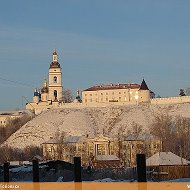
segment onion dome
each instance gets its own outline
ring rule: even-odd
[[[78,91],[77,89],[77,94],[76,99],[78,102],[82,102],[80,95],[79,89]]]
[[[44,81],[44,85],[42,89],[41,88],[41,93],[48,93],[48,90],[46,78]]]
[[[34,94],[34,96],[39,96],[37,89],[35,89]]]
[[[52,57],[52,63],[50,64],[50,68],[60,68],[60,64],[58,62],[58,56],[56,50],[57,49],[54,49]]]

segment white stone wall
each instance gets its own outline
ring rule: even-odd
[[[186,103],[190,103],[190,96],[180,96],[178,97],[161,98],[157,98],[151,99],[151,104],[175,104]]]

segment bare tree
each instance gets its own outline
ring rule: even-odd
[[[135,123],[137,122],[132,122],[131,128],[132,129],[128,130],[127,134],[130,136],[132,136],[134,140],[138,140],[142,134],[142,129],[143,129],[142,125]]]
[[[182,96],[186,96],[184,90],[185,89],[180,89],[179,95]]]
[[[176,154],[185,158],[188,159],[190,158],[190,141],[189,137],[190,133],[190,119],[188,118],[184,118],[179,116],[174,118],[168,115],[161,115],[156,117],[151,127],[151,134],[159,138],[162,143],[162,147],[163,151],[170,151],[176,153]]]
[[[190,96],[190,87],[186,88],[186,95],[189,96]]]
[[[161,142],[162,140],[163,150],[164,151],[173,151],[175,150],[175,146],[172,142],[172,139],[175,139],[175,134],[176,136],[175,129],[175,125],[173,121],[172,120],[171,116],[170,116],[167,114],[163,114],[159,116],[156,116],[154,121],[151,127],[151,134],[155,136],[160,139]]]
[[[73,99],[71,90],[69,89],[64,89],[62,93],[62,97],[60,101],[66,103],[68,103],[72,102]]]

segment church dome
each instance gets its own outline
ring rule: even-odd
[[[41,88],[41,93],[48,93],[48,91],[47,82],[45,78],[44,80],[44,84],[42,90]]]
[[[41,93],[48,93],[48,87],[44,87],[41,89]]]
[[[60,64],[57,62],[53,62],[50,64],[50,68],[60,68]]]

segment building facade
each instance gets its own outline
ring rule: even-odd
[[[21,111],[15,111],[11,112],[4,112],[0,113],[0,127],[5,127],[12,121],[16,119],[18,119],[24,116],[25,114],[25,112]]]
[[[82,91],[82,102],[86,104],[101,103],[114,103],[114,102],[138,104],[141,103],[149,103],[151,98],[154,98],[154,93],[148,89],[148,87],[143,78],[141,85],[137,84],[118,84],[102,85],[98,85],[94,86]]]
[[[145,153],[149,157],[158,152],[162,150],[162,145],[160,141],[154,140],[150,141],[138,140],[128,140],[126,139],[120,140],[116,138],[112,138],[101,135],[101,136],[90,138],[82,136],[71,136],[67,137],[64,141],[60,142],[56,139],[51,139],[47,142],[42,144],[43,151],[43,155],[45,159],[63,159],[64,161],[73,162],[73,156],[80,156],[82,160],[82,164],[86,166],[91,165],[95,166],[102,161],[107,161],[105,162],[114,161],[119,162],[120,166],[132,167],[136,165],[136,153]]]

